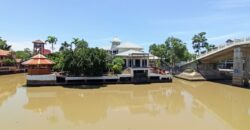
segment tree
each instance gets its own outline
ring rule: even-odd
[[[84,57],[81,57],[81,54],[80,57],[83,58],[87,59],[87,62],[84,62],[85,66],[85,69],[83,71],[84,74],[88,76],[100,76],[109,69],[106,68],[108,67],[107,64],[107,57],[108,53],[105,50],[97,48],[87,48],[84,55],[82,56]],[[88,63],[87,65],[86,67],[86,63]]]
[[[160,44],[152,44],[149,48],[149,49],[152,54],[161,58],[161,64],[167,64],[168,66],[173,65],[171,66],[175,66],[176,63],[180,61],[185,61],[190,59],[191,58],[190,54],[191,55],[188,51],[184,42],[178,38],[173,37],[169,37],[165,42],[166,43]]]
[[[215,45],[207,44],[206,46],[205,44],[206,51],[210,51],[215,48]]]
[[[78,38],[73,38],[73,40],[70,45],[71,51],[73,49],[73,45],[75,45],[81,40]]]
[[[6,40],[3,40],[0,36],[0,49],[9,51],[11,49],[11,45],[8,45]]]
[[[205,47],[208,46],[207,38],[205,37],[206,33],[207,32],[201,32],[195,35],[194,36],[192,39],[193,48],[197,54],[200,54],[200,50]]]
[[[11,58],[6,58],[2,60],[3,65],[6,66],[11,66],[15,65],[16,62],[15,59]]]
[[[62,62],[59,62],[64,64],[60,65],[59,65],[62,69],[62,70],[67,72],[71,75],[75,75],[94,76],[100,76],[105,72],[108,70],[107,60],[108,56],[108,54],[105,50],[97,48],[90,48],[88,47],[88,43],[84,40],[83,39],[81,40],[78,38],[74,38],[72,42],[71,41],[70,49],[67,49],[58,53],[62,56],[61,58]],[[72,47],[72,45],[75,45],[75,48]]]
[[[66,42],[68,41],[63,41],[65,42],[61,43],[61,47],[60,47],[59,51],[64,51],[68,49],[69,49],[70,46],[71,45]]]
[[[44,42],[47,43],[48,43],[52,45],[52,53],[54,50],[54,44],[56,44],[58,39],[54,36],[48,36],[46,41]]]
[[[113,59],[112,62],[112,69],[114,72],[114,73],[118,74],[122,72],[123,65],[125,64],[124,60],[122,58],[118,57],[117,57]]]
[[[153,43],[155,44],[150,45],[149,49],[150,53],[160,58],[160,63],[157,63],[157,66],[164,65],[166,65],[167,64],[168,67],[169,65],[165,62],[167,61],[167,50],[168,50],[165,45],[166,44],[157,44]]]
[[[56,53],[52,53],[48,55],[48,59],[52,60],[55,64],[54,66],[53,64],[53,69],[52,67],[53,71],[62,71],[63,69],[63,63],[64,65],[63,61],[64,61],[63,53],[59,52],[54,52]]]
[[[187,60],[186,58],[187,58],[185,54],[186,53],[188,53],[185,43],[183,43],[180,39],[173,37],[169,37],[165,42],[165,43],[167,50],[167,57],[169,61],[169,63],[173,65],[174,66],[176,65],[174,64],[180,61]]]
[[[32,54],[31,50],[28,48],[26,48],[22,51],[18,51],[14,52],[16,53],[16,58],[21,59],[23,61],[25,61],[31,58]]]

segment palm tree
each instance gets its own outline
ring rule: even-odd
[[[47,42],[52,45],[52,51],[53,53],[54,47],[53,45],[56,44],[56,43],[58,39],[54,36],[48,36],[46,41],[44,42],[47,43]]]
[[[0,36],[0,49],[9,51],[10,50],[12,46],[10,45],[8,45],[6,40],[3,40]]]
[[[64,50],[68,49],[69,45],[70,46],[67,42],[68,41],[63,41],[65,42],[61,43],[61,47],[60,47],[59,51],[66,51]]]
[[[207,46],[208,46],[207,38],[205,37],[206,33],[207,32],[202,32],[196,35],[194,35],[194,37],[192,39],[193,48],[194,48],[196,53],[199,54],[201,49]]]
[[[79,38],[73,38],[73,40],[70,45],[72,51],[72,45],[74,44],[76,46],[80,40]]]

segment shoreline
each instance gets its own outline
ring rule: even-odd
[[[147,76],[149,77],[145,78],[136,78],[129,75],[124,76],[124,75],[105,76],[89,77],[70,77],[52,74],[48,75],[26,75],[26,85],[29,86],[55,86],[60,85],[64,86],[77,85],[97,85],[116,84],[144,84],[157,83],[161,83],[172,82],[172,77],[169,75]]]

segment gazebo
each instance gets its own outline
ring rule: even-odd
[[[38,54],[34,56],[29,60],[22,63],[22,65],[24,65],[28,67],[28,75],[40,75],[51,74],[51,69],[54,63],[53,61],[52,63],[52,61],[48,59],[44,56],[40,54]]]

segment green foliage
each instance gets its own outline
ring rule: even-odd
[[[207,44],[205,47],[207,51],[210,51],[215,48],[215,45],[211,45]]]
[[[54,49],[54,44],[56,44],[58,39],[54,36],[48,36],[46,41],[44,42],[47,43],[48,43],[52,45],[52,52]]]
[[[6,66],[11,66],[15,65],[16,62],[15,59],[7,58],[5,59],[2,60],[2,61],[5,67]]]
[[[31,50],[28,48],[26,48],[22,51],[18,51],[14,52],[16,53],[16,58],[21,59],[23,61],[25,61],[31,58],[32,54]]]
[[[209,45],[207,41],[207,40],[206,36],[205,38],[206,32],[201,32],[195,35],[194,36],[192,39],[193,48],[197,54],[199,54],[201,49]]]
[[[95,76],[99,76],[106,72],[108,68],[107,59],[108,55],[106,51],[102,49],[96,48],[90,48],[89,49],[88,44],[85,40],[81,40],[78,38],[74,38],[70,45],[66,42],[62,43],[61,51],[55,54],[55,57],[51,59],[56,63],[56,65],[55,69],[60,70],[66,71],[67,72],[71,75],[76,75]],[[73,44],[75,47],[74,49],[72,46]]]
[[[206,49],[206,51],[210,51],[215,48],[215,45],[209,44],[207,41],[207,39],[205,35],[206,35],[206,32],[201,32],[195,35],[194,36],[192,39],[193,48],[197,54],[201,54],[200,53],[203,48],[204,50],[205,48],[204,53]]]
[[[164,42],[166,43],[160,44],[154,44],[149,47],[149,49],[152,54],[161,58],[161,63],[168,63],[174,65],[178,62],[181,61],[185,61],[191,58],[191,54],[188,51],[186,47],[186,44],[181,41],[180,39],[174,37],[170,37]]]
[[[3,40],[0,36],[0,49],[5,50],[10,50],[11,49],[11,45],[8,45],[6,40]]]
[[[52,71],[62,71],[63,66],[63,62],[64,58],[63,60],[64,56],[63,58],[63,53],[59,52],[54,52],[56,53],[52,53],[48,55],[48,59],[49,59],[55,63],[55,64],[52,69],[54,70]]]
[[[125,64],[124,60],[122,58],[118,57],[117,57],[113,59],[112,62],[112,69],[114,72],[114,73],[118,74],[122,72],[123,65]]]
[[[66,42],[68,41],[63,41],[65,42],[61,43],[61,47],[60,47],[59,51],[65,51],[69,49],[70,46],[71,45]]]

